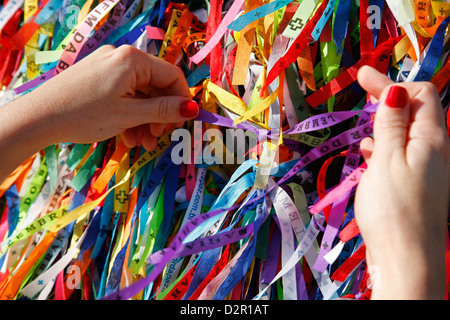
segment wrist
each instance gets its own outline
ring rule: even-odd
[[[57,137],[53,123],[53,119],[51,110],[55,104],[45,97],[42,97],[39,93],[33,91],[13,101],[5,106],[3,123],[4,129],[2,138],[9,146],[12,145],[23,150],[29,150],[32,154],[52,144],[57,142]],[[12,141],[16,142],[13,144],[9,143]],[[13,139],[8,142],[7,139]]]
[[[37,112],[33,112],[30,107],[33,102],[23,97],[4,105],[0,110],[0,150],[3,150],[0,154],[0,163],[2,164],[0,170],[0,183],[22,163],[40,150],[46,147],[50,142],[43,138],[40,118]]]
[[[21,144],[33,152],[36,152],[56,142],[51,116],[47,110],[51,102],[44,99],[38,95],[34,95],[34,91],[18,99],[12,106],[15,110],[16,114],[14,118],[16,130],[21,133]]]
[[[404,252],[384,256],[383,260],[375,259],[369,269],[373,283],[372,299],[443,299],[445,294],[445,286],[446,282],[445,275],[445,262],[444,255],[436,255],[424,254],[424,252],[414,252],[412,249]]]

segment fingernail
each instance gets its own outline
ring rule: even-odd
[[[198,114],[198,104],[194,101],[184,101],[180,106],[180,115],[185,118],[193,118],[197,116]]]
[[[393,108],[403,108],[407,103],[408,95],[407,91],[404,87],[398,86],[392,86],[389,91],[385,100],[385,103],[388,107]]]

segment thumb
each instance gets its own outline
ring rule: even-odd
[[[370,163],[374,147],[374,140],[370,137],[366,137],[361,140],[360,145],[361,153],[367,165],[370,165]]]
[[[383,154],[390,158],[396,154],[405,156],[405,150],[407,139],[410,119],[409,100],[409,96],[407,90],[403,87],[399,85],[392,85],[387,88],[387,92],[383,92],[380,105],[375,115],[374,130],[374,141],[375,139],[374,153]]]
[[[135,123],[134,126],[140,125],[146,123],[176,123],[196,118],[198,114],[199,110],[198,104],[194,100],[189,100],[185,97],[175,96],[161,96],[159,97],[144,99],[130,99],[129,104],[127,108],[129,119]]]

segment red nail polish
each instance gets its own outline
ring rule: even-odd
[[[407,90],[403,87],[399,86],[392,86],[389,91],[385,100],[385,104],[389,107],[392,108],[402,108],[407,104],[408,94]]]
[[[184,101],[180,106],[180,115],[185,118],[193,118],[197,116],[198,114],[198,108],[199,110],[198,104],[194,101]]]

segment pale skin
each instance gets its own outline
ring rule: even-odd
[[[368,264],[377,266],[379,272],[372,293],[372,299],[442,299],[445,291],[445,252],[446,222],[448,211],[449,142],[444,125],[441,105],[435,88],[429,83],[397,84],[408,89],[409,101],[404,108],[395,109],[384,106],[384,100],[392,81],[372,68],[361,67],[357,80],[373,99],[382,101],[375,118],[374,139],[366,138],[361,143],[361,149],[368,166],[357,189],[355,204],[355,214],[367,251]],[[188,86],[180,69],[129,46],[116,49],[111,46],[103,46],[94,53],[45,83],[34,91],[0,108],[0,181],[4,180],[18,165],[40,150],[52,144],[60,142],[92,143],[120,135],[128,147],[142,145],[150,151],[156,147],[157,137],[161,136],[168,124],[177,126],[197,116],[184,117],[180,115],[180,105],[191,99]]]
[[[195,118],[197,114],[187,117],[180,116],[180,104],[191,101],[190,91],[183,73],[179,68],[130,46],[122,46],[117,49],[109,45],[105,45],[89,56],[46,82],[30,93],[0,108],[0,181],[4,180],[19,164],[36,152],[52,144],[60,142],[91,143],[104,140],[120,134],[128,148],[142,144],[148,151],[156,148],[157,137],[162,136],[168,124],[180,126],[187,120]]]
[[[371,96],[373,100],[381,102],[375,117],[374,128],[374,139],[366,138],[361,143],[362,153],[368,165],[368,169],[363,175],[357,188],[355,204],[355,216],[367,249],[368,264],[374,266],[374,288],[372,292],[372,299],[443,299],[445,294],[445,255],[449,193],[449,141],[444,124],[442,108],[436,88],[432,84],[423,82],[395,84],[406,88],[409,98],[405,106],[390,108],[384,103],[389,90],[395,83],[374,69],[366,66],[359,70],[358,80],[361,85]]]

